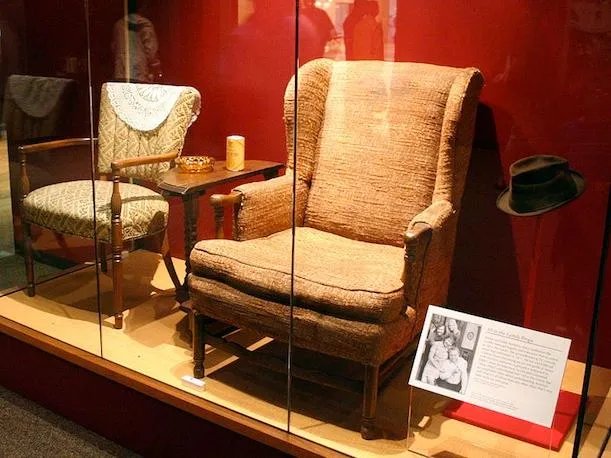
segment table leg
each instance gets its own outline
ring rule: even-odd
[[[203,194],[197,193],[190,193],[182,197],[184,212],[184,242],[185,256],[186,272],[182,290],[180,296],[179,301],[182,305],[189,297],[188,292],[187,277],[191,271],[190,259],[189,259],[191,251],[197,242],[197,225],[199,214],[199,196]]]

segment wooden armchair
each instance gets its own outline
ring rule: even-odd
[[[374,424],[379,384],[390,375],[416,342],[429,304],[443,304],[446,299],[459,209],[470,156],[475,114],[483,79],[477,69],[461,69],[422,64],[369,61],[339,62],[322,59],[305,64],[299,71],[298,116],[294,114],[294,81],[289,84],[285,97],[285,117],[289,157],[286,176],[241,186],[229,194],[210,197],[216,209],[218,236],[222,236],[223,206],[232,206],[234,213],[234,240],[210,240],[198,242],[191,254],[190,292],[195,313],[194,353],[196,377],[204,377],[204,343],[246,357],[252,352],[204,331],[206,316],[237,326],[255,330],[298,347],[363,364],[363,378],[356,382],[341,376],[332,379],[292,366],[293,375],[348,389],[358,388],[363,394],[361,434],[366,440],[377,436]],[[295,241],[294,276],[291,262],[293,185],[295,190]],[[254,360],[269,367],[282,368],[283,364],[254,353]],[[293,162],[293,144],[297,143],[297,167]],[[296,121],[298,138],[292,138]]]
[[[124,242],[155,235],[159,238],[159,248],[174,285],[179,288],[180,284],[170,256],[166,231],[168,204],[162,195],[144,186],[122,182],[121,178],[135,178],[156,183],[182,150],[187,129],[199,113],[200,95],[195,88],[125,83],[105,83],[102,88],[98,138],[81,138],[44,142],[19,147],[21,174],[21,205],[23,221],[28,296],[34,296],[35,288],[30,225],[35,224],[60,233],[96,240],[99,244],[102,271],[106,271],[106,245],[110,244],[112,249],[113,307],[115,328],[120,329],[123,322],[122,251]],[[97,147],[97,171],[103,179],[65,182],[30,190],[26,164],[28,156],[43,151],[52,151],[75,146]]]

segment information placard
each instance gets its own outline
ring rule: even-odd
[[[546,427],[551,427],[571,342],[569,339],[470,315],[435,306],[429,306],[409,381],[411,385],[531,422]]]

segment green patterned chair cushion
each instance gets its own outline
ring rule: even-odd
[[[50,229],[56,232],[94,239],[93,203],[92,182],[87,180],[81,180],[50,185],[32,191],[24,200],[25,218],[30,222]],[[166,225],[169,205],[161,195],[147,188],[135,184],[120,183],[120,193],[123,201],[121,216],[123,241],[136,239],[162,231]],[[95,194],[98,240],[105,242],[111,242],[111,212],[110,205],[113,183],[109,181],[95,181]]]

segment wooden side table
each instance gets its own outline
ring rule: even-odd
[[[176,292],[176,298],[179,303],[183,304],[189,299],[188,292],[187,277],[191,270],[189,258],[190,253],[197,241],[197,228],[199,212],[199,197],[203,196],[209,188],[235,181],[259,175],[263,175],[266,180],[278,176],[279,171],[283,168],[284,164],[275,162],[256,160],[246,160],[244,170],[234,172],[225,169],[225,161],[219,161],[215,163],[213,172],[204,173],[182,173],[178,167],[172,168],[163,176],[163,180],[158,186],[166,196],[180,196],[184,206],[184,235],[186,274],[181,290]]]

